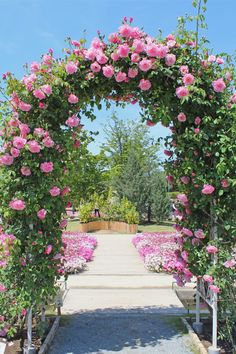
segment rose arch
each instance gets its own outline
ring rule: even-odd
[[[43,56],[41,62],[33,62],[29,67],[29,73],[20,81],[8,72],[4,76],[6,98],[1,105],[2,125],[1,131],[2,147],[0,162],[3,179],[1,194],[1,213],[2,222],[0,238],[0,269],[1,279],[0,283],[1,329],[10,335],[14,334],[14,325],[30,307],[35,311],[55,294],[55,281],[63,272],[63,247],[61,236],[65,224],[63,217],[68,199],[68,187],[62,184],[62,177],[66,170],[66,162],[71,148],[80,149],[81,115],[93,118],[93,108],[100,105],[103,100],[108,108],[111,100],[115,100],[117,104],[138,103],[142,110],[142,118],[150,126],[160,122],[171,131],[165,143],[167,159],[168,183],[176,185],[179,191],[177,218],[177,241],[181,247],[175,267],[175,278],[180,286],[192,279],[193,275],[204,279],[213,293],[219,293],[222,299],[221,310],[225,317],[229,302],[235,295],[232,285],[235,262],[233,252],[236,231],[234,223],[236,150],[235,139],[235,110],[236,96],[233,85],[234,67],[228,57],[209,55],[206,50],[199,50],[193,36],[184,32],[157,40],[125,20],[117,32],[110,34],[107,43],[102,35],[94,39],[87,50],[82,41],[69,40],[70,47],[63,59],[55,59],[51,50]],[[228,322],[232,321],[232,308],[227,313]]]

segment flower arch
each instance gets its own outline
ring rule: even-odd
[[[232,252],[236,232],[232,210],[235,203],[235,170],[236,162],[234,156],[236,145],[232,139],[235,133],[235,111],[236,95],[233,90],[234,67],[228,57],[210,55],[204,49],[198,54],[194,35],[183,33],[172,34],[163,39],[154,39],[125,20],[117,33],[111,33],[106,44],[104,37],[95,38],[87,50],[82,41],[69,40],[70,48],[63,59],[55,59],[51,50],[43,56],[41,62],[34,62],[29,67],[29,73],[18,81],[10,72],[4,75],[7,99],[2,103],[1,112],[3,122],[1,132],[3,147],[0,157],[1,170],[4,176],[1,201],[2,230],[0,235],[1,255],[1,273],[0,296],[2,322],[1,329],[11,335],[14,331],[14,319],[26,308],[38,306],[55,294],[55,281],[63,272],[61,261],[63,254],[61,235],[65,223],[62,218],[68,199],[68,188],[62,184],[62,175],[67,172],[65,162],[71,149],[80,147],[81,122],[79,113],[93,118],[93,108],[100,105],[102,99],[109,108],[110,100],[114,100],[119,104],[138,102],[142,109],[142,117],[150,127],[158,122],[170,128],[172,134],[166,140],[168,182],[176,185],[181,192],[178,196],[177,227],[178,235],[177,240],[181,247],[176,265],[176,280],[181,286],[194,275],[204,277],[214,292],[221,292],[222,296],[229,291],[235,264]],[[218,261],[212,264],[212,255],[218,254]]]

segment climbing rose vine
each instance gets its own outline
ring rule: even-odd
[[[212,291],[218,291],[222,299],[221,305],[222,313],[226,314],[227,303],[236,295],[231,285],[234,278],[235,264],[233,253],[236,232],[235,223],[235,174],[236,160],[235,127],[236,95],[234,91],[234,66],[228,56],[210,55],[207,50],[199,48],[195,35],[183,30],[160,39],[153,38],[137,27],[133,26],[125,19],[117,32],[109,35],[107,43],[101,34],[86,49],[83,41],[68,39],[69,47],[64,50],[64,58],[56,60],[51,49],[40,61],[29,64],[29,72],[19,81],[10,72],[3,75],[5,100],[1,104],[2,127],[0,132],[2,144],[0,157],[1,173],[1,213],[2,220],[0,309],[2,333],[12,335],[15,325],[22,317],[22,310],[31,307],[35,310],[55,294],[55,282],[63,272],[63,249],[61,228],[65,225],[63,218],[68,200],[67,187],[62,183],[71,149],[80,148],[81,114],[94,119],[93,107],[101,108],[101,101],[109,108],[111,99],[119,105],[139,103],[142,110],[142,117],[150,127],[159,122],[170,128],[171,134],[166,140],[166,148],[168,181],[180,190],[176,214],[179,250],[177,255],[180,266],[174,270],[178,284],[182,285],[194,275],[211,280]],[[212,257],[217,252],[218,261],[213,265]],[[232,311],[228,311],[226,316],[231,316]]]

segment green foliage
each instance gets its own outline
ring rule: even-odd
[[[90,202],[86,203],[84,203],[80,205],[79,210],[79,214],[80,220],[82,223],[86,223],[90,221],[91,219],[91,215],[93,211],[93,204]]]
[[[171,209],[171,202],[169,196],[167,192],[167,184],[166,179],[164,174],[159,173],[154,176],[153,181],[153,188],[154,192],[152,195],[153,200],[152,201],[152,211],[153,219],[158,223],[167,219],[170,217]]]

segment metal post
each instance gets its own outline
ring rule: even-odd
[[[36,351],[32,343],[32,308],[29,308],[27,312],[27,346],[28,347],[24,348],[24,354],[35,354],[36,352]]]
[[[198,278],[197,280],[197,284],[196,299],[196,320],[193,324],[193,327],[196,333],[198,334],[202,334],[203,332],[203,324],[200,319],[200,304],[199,283],[200,282]]]

